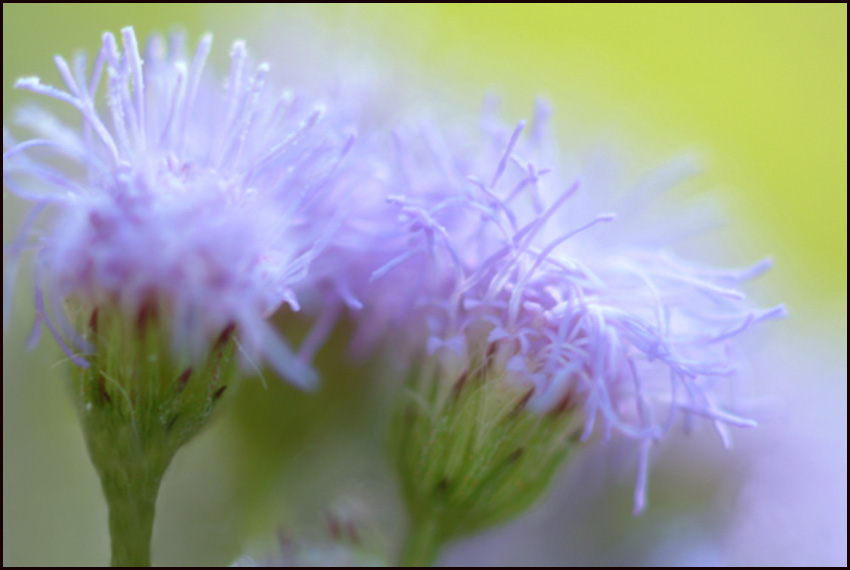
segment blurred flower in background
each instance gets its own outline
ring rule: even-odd
[[[722,182],[729,228],[720,233],[715,256],[704,260],[742,265],[766,252],[774,254],[776,269],[765,277],[759,303],[787,301],[794,318],[780,336],[752,340],[760,355],[746,373],[759,384],[737,401],[750,401],[762,428],[737,438],[735,450],[715,454],[716,443],[672,445],[654,467],[652,508],[638,520],[629,515],[629,471],[614,448],[603,449],[570,467],[544,506],[516,523],[453,549],[445,563],[724,564],[846,564],[846,111],[846,6],[660,6],[332,7],[308,11],[307,17],[328,37],[313,50],[309,42],[278,52],[283,73],[308,85],[322,68],[321,48],[332,53],[358,38],[385,60],[387,51],[406,63],[381,70],[418,100],[454,99],[470,110],[489,86],[504,93],[510,119],[541,91],[556,103],[561,119],[555,125],[563,142],[596,141],[601,131],[636,164],[657,164],[693,141],[714,155],[706,174],[684,188],[685,193]],[[367,420],[347,425],[338,418],[365,402],[324,392],[313,408],[315,427],[296,446],[298,474],[282,475],[272,455],[283,445],[285,414],[273,412],[293,394],[279,387],[238,396],[267,402],[267,408],[245,406],[189,445],[164,483],[161,500],[171,503],[154,529],[155,564],[228,564],[255,544],[257,557],[275,546],[274,529],[279,522],[319,527],[323,507],[339,494],[360,495],[375,510],[380,528],[393,529],[401,515],[386,503],[389,477],[381,467],[381,446]],[[99,496],[54,363],[62,357],[45,346],[27,355],[18,351],[26,332],[13,326],[4,338],[4,564],[100,564],[107,556]],[[307,9],[148,5],[107,7],[4,5],[4,117],[22,100],[9,90],[18,76],[35,73],[54,85],[59,79],[46,67],[51,55],[87,46],[103,31],[133,24],[141,35],[183,23],[193,35],[210,29],[223,41],[284,29]],[[345,344],[331,340],[316,359],[342,375]],[[4,202],[4,244],[22,217],[14,204]],[[250,489],[263,487],[261,516],[241,506]],[[29,303],[22,290],[13,323],[26,322]],[[231,449],[239,449],[254,478],[228,457]],[[405,66],[420,68],[422,80],[410,79]]]

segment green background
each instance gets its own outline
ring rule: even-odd
[[[777,268],[763,279],[764,305],[785,300],[795,322],[832,343],[846,338],[847,144],[846,5],[780,5],[599,6],[501,5],[323,7],[313,11],[318,22],[362,32],[381,49],[407,58],[416,67],[473,100],[491,86],[505,95],[508,116],[520,118],[536,94],[544,93],[556,104],[571,138],[581,140],[612,133],[624,147],[657,163],[683,149],[696,148],[710,155],[709,167],[699,184],[723,195],[735,242],[734,263],[744,263],[772,253]],[[3,339],[4,400],[4,564],[101,564],[106,560],[105,513],[60,376],[57,350],[46,340],[32,353],[22,348],[32,312],[26,286],[20,286],[13,322]],[[253,5],[151,4],[3,4],[3,118],[25,99],[11,87],[20,75],[36,75],[58,83],[50,58],[55,53],[70,55],[79,48],[93,53],[102,32],[133,24],[140,36],[182,23],[194,38],[206,29],[216,32],[219,51],[234,38],[273,34],[277,21],[309,9]],[[239,434],[220,421],[179,457],[163,489],[163,501],[180,501],[182,509],[161,509],[155,536],[155,562],[225,564],[241,553],[243,539],[257,524],[229,514],[242,495],[232,488],[243,472],[227,462],[224,447],[239,446]],[[4,243],[12,236],[22,210],[4,193]]]

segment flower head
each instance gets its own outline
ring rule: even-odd
[[[230,72],[223,88],[204,71],[213,38],[204,35],[191,58],[185,55],[183,36],[151,38],[142,56],[132,27],[121,31],[122,46],[107,32],[90,71],[82,54],[70,65],[59,55],[54,59],[66,89],[44,85],[37,77],[21,78],[16,86],[70,105],[83,119],[81,128],[70,127],[39,106],[21,110],[17,121],[36,136],[18,143],[4,125],[4,187],[35,205],[17,240],[6,249],[8,273],[4,290],[4,320],[8,314],[15,269],[22,250],[35,248],[36,335],[44,322],[72,359],[82,366],[87,362],[74,351],[89,348],[63,313],[62,302],[70,298],[90,308],[108,303],[133,316],[153,304],[168,315],[174,349],[200,356],[224,328],[235,325],[245,359],[263,357],[294,384],[307,387],[315,383],[315,375],[263,321],[283,302],[298,308],[296,289],[309,284],[309,266],[339,225],[343,208],[324,209],[320,224],[312,217],[318,205],[343,186],[340,164],[350,148],[354,137],[321,107],[285,91],[276,93],[267,85],[268,65],[251,66],[243,41],[233,44]],[[37,218],[49,216],[49,225],[42,233],[33,229]]]
[[[734,339],[756,323],[784,315],[783,306],[762,310],[751,307],[737,286],[771,266],[767,259],[744,271],[721,270],[680,259],[641,230],[639,212],[650,194],[676,182],[689,168],[675,164],[661,172],[641,194],[628,194],[618,202],[610,185],[591,176],[584,180],[561,169],[557,148],[548,132],[548,108],[540,103],[530,130],[524,121],[509,129],[488,113],[483,119],[481,145],[447,142],[428,133],[408,139],[399,170],[400,195],[391,199],[399,207],[409,246],[373,274],[380,279],[408,263],[424,276],[419,285],[426,288],[405,318],[419,344],[427,336],[421,353],[437,359],[444,381],[459,386],[477,375],[499,376],[500,380],[528,393],[520,402],[533,414],[571,413],[581,442],[600,432],[604,441],[616,432],[639,442],[639,471],[634,510],[644,508],[649,449],[681,420],[688,426],[696,416],[710,420],[728,446],[727,426],[751,426],[756,424],[723,408],[719,398],[735,373]],[[671,234],[676,223],[667,222]]]

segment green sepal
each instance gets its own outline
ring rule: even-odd
[[[181,356],[172,344],[169,330],[154,306],[150,304],[132,319],[115,307],[95,309],[88,322],[87,339],[95,349],[87,356],[90,366],[86,368],[73,367],[73,389],[90,458],[99,476],[108,505],[113,566],[149,566],[151,538],[156,499],[162,478],[177,450],[197,433],[207,422],[226,389],[234,382],[238,369],[232,327],[227,327],[211,345],[204,357]]]
[[[437,359],[430,359],[418,374],[412,376],[400,400],[390,431],[390,452],[401,480],[402,488],[410,519],[408,542],[402,554],[402,563],[409,565],[428,565],[433,563],[440,549],[445,543],[509,520],[526,510],[544,494],[556,472],[577,442],[578,434],[570,405],[561,406],[549,413],[539,414],[525,408],[533,391],[507,382],[504,366],[495,366],[491,352],[485,360],[451,379]]]

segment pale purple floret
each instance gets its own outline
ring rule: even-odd
[[[212,337],[235,323],[244,359],[252,362],[260,356],[296,385],[307,387],[316,383],[315,374],[304,360],[297,358],[264,319],[284,302],[297,309],[296,289],[310,284],[310,266],[340,226],[343,210],[323,204],[332,194],[337,205],[349,186],[340,167],[354,138],[320,106],[286,92],[273,92],[267,85],[268,65],[250,66],[244,42],[235,42],[231,54],[231,71],[223,86],[204,71],[213,38],[204,35],[192,56],[185,55],[183,36],[152,37],[142,57],[132,28],[123,29],[120,50],[114,35],[107,33],[90,71],[82,54],[69,65],[60,55],[55,59],[65,90],[43,84],[35,76],[18,80],[17,87],[67,103],[82,115],[82,128],[68,126],[41,107],[23,108],[16,121],[36,137],[17,143],[4,125],[3,185],[11,193],[35,205],[14,242],[5,247],[4,321],[8,316],[18,259],[24,250],[34,249],[36,318],[33,341],[44,323],[75,363],[85,366],[86,345],[62,311],[62,300],[71,295],[94,306],[116,300],[132,315],[153,297],[166,303],[171,312],[175,349],[201,355]],[[45,230],[34,230],[39,217],[48,218]],[[322,218],[314,215],[322,203]]]
[[[534,388],[528,408],[541,413],[573,405],[583,411],[583,441],[598,432],[604,442],[616,431],[639,442],[638,479],[634,500],[636,513],[644,508],[650,446],[677,424],[689,426],[695,416],[710,419],[725,445],[730,444],[726,426],[752,427],[756,423],[725,410],[719,401],[735,373],[734,340],[758,321],[784,316],[784,306],[763,310],[753,308],[736,287],[771,266],[768,259],[745,271],[718,270],[683,260],[642,236],[637,211],[643,207],[628,195],[617,203],[610,186],[562,174],[557,148],[547,132],[548,109],[540,104],[531,129],[523,122],[511,129],[485,113],[479,145],[468,136],[439,138],[431,128],[410,136],[398,133],[397,195],[388,200],[397,206],[408,246],[372,274],[377,283],[384,281],[402,291],[416,290],[417,298],[405,308],[407,326],[423,330],[415,342],[424,343],[428,354],[444,354],[454,363],[459,355],[469,363],[482,358],[475,347],[507,346],[513,356],[505,363],[509,381]],[[649,195],[676,181],[689,168],[675,164],[656,176],[656,188],[645,189]]]

